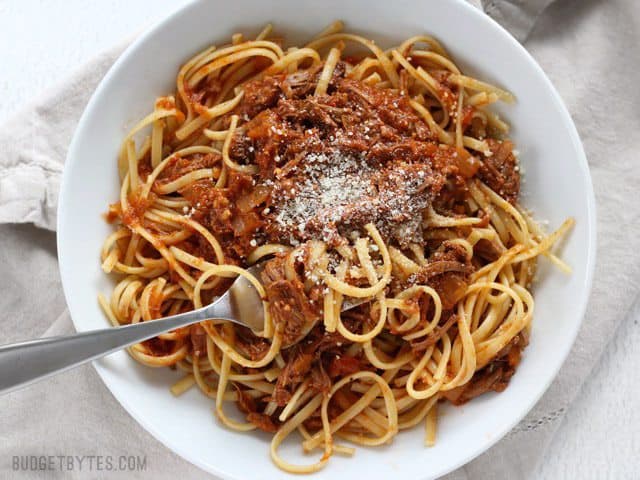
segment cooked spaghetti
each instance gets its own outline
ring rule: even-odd
[[[496,101],[514,102],[512,94],[463,74],[438,42],[429,36],[415,36],[385,51],[369,39],[343,32],[338,21],[302,47],[285,47],[269,26],[253,41],[234,34],[231,44],[202,50],[179,69],[175,94],[157,99],[154,110],[125,137],[118,161],[121,183],[120,200],[111,206],[106,218],[117,226],[102,247],[103,270],[120,276],[109,302],[100,295],[100,303],[114,326],[147,321],[204,306],[223,293],[237,274],[256,262],[266,262],[261,278],[251,278],[265,290],[265,324],[259,333],[216,319],[164,334],[129,348],[132,358],[146,365],[175,367],[185,374],[170,390],[177,396],[195,385],[215,401],[216,416],[229,428],[242,431],[261,429],[273,433],[270,456],[282,470],[301,473],[321,470],[333,453],[352,454],[353,448],[336,442],[372,446],[390,443],[399,430],[425,424],[425,445],[434,444],[439,402],[459,405],[485,392],[505,390],[527,344],[534,307],[530,288],[540,254],[566,272],[570,269],[550,251],[573,224],[571,218],[547,236],[519,203],[520,177],[517,154],[507,137],[508,127],[489,107]],[[315,463],[294,466],[279,456],[278,446],[296,430],[305,452],[322,451]],[[226,403],[235,403],[246,420],[232,419],[225,410]],[[343,302],[354,297],[367,302],[341,313]]]

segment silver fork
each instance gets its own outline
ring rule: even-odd
[[[239,276],[225,293],[212,303],[199,309],[151,321],[79,333],[74,335],[46,338],[0,346],[0,394],[12,391],[21,387],[99,358],[126,347],[157,336],[163,333],[206,320],[213,319],[226,320],[249,328],[256,332],[263,329],[264,317],[262,300],[256,289],[245,277]],[[369,300],[364,298],[344,302],[342,311],[348,310]],[[254,276],[258,277],[264,266],[264,262],[248,269]],[[307,323],[299,339],[304,337],[316,323]]]

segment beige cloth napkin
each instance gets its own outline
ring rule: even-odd
[[[635,187],[640,183],[640,171],[635,160],[635,151],[640,144],[640,94],[640,62],[637,55],[628,55],[628,46],[640,44],[640,13],[635,0],[559,0],[539,16],[550,0],[481,1],[483,8],[519,37],[544,68],[564,98],[580,131],[589,159],[598,203],[599,246],[595,280],[587,316],[570,356],[553,385],[528,416],[505,439],[466,466],[447,476],[451,479],[482,478],[532,478],[561,419],[639,292],[640,238],[637,234],[640,209]],[[73,333],[73,327],[66,311],[57,272],[54,234],[41,229],[54,230],[57,193],[63,162],[76,122],[96,85],[125,45],[100,55],[0,129],[0,225],[0,281],[1,341],[8,342],[35,337]],[[162,446],[124,412],[90,366],[86,366],[0,398],[0,478],[11,477],[13,455],[147,455],[147,466],[143,472],[109,473],[109,478],[202,478],[206,475]],[[76,469],[71,472],[29,472],[33,478],[77,478],[107,476]]]

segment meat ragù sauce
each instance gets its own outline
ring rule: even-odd
[[[255,174],[228,169],[226,185],[220,189],[215,184],[223,173],[221,156],[213,152],[171,157],[155,183],[156,190],[188,173],[211,168],[213,177],[196,181],[178,191],[189,203],[184,214],[207,228],[220,242],[226,262],[247,267],[249,254],[264,244],[279,244],[289,247],[304,246],[306,242],[320,240],[332,248],[348,245],[364,234],[364,225],[374,224],[387,244],[402,251],[417,245],[425,251],[426,263],[413,275],[390,283],[390,291],[419,284],[433,287],[442,300],[443,312],[439,325],[432,333],[409,346],[419,354],[437,342],[448,330],[456,328],[455,304],[463,295],[475,270],[498,255],[493,244],[485,239],[477,243],[478,257],[471,261],[460,246],[424,234],[428,212],[449,216],[464,215],[469,181],[477,177],[513,204],[519,196],[520,178],[511,142],[487,139],[490,151],[471,154],[466,149],[441,143],[410,103],[404,89],[379,88],[349,77],[350,65],[342,60],[334,69],[325,94],[314,95],[322,67],[269,76],[246,83],[242,100],[221,122],[221,128],[229,128],[232,117],[237,116],[237,126],[228,149],[229,159],[241,166],[255,166]],[[270,314],[287,347],[306,335],[307,341],[281,351],[286,364],[275,385],[273,400],[283,407],[306,376],[310,375],[312,388],[327,392],[333,380],[357,371],[367,364],[361,353],[353,357],[346,353],[351,343],[339,334],[325,332],[321,321],[323,286],[317,283],[306,284],[286,278],[283,255],[267,261],[262,277],[270,304]],[[485,391],[504,389],[514,371],[526,342],[515,341],[491,364],[480,370],[468,384],[452,391],[445,397],[458,405]],[[279,419],[260,413],[266,405],[238,391],[240,407],[250,421],[265,431],[276,431]],[[237,349],[254,360],[263,357],[270,344],[247,329],[239,329],[236,339]],[[181,248],[195,256],[215,263],[215,252],[199,234],[183,240]],[[366,306],[344,314],[343,320],[354,332],[375,324],[374,315]],[[441,93],[450,115],[456,116],[457,90],[442,77]],[[136,224],[145,211],[133,195],[127,212],[120,212],[127,222]],[[189,99],[202,101],[220,90],[208,82],[201,91],[188,90]],[[199,329],[190,334],[194,356],[203,356],[205,335]],[[474,108],[467,106],[462,112],[464,130],[474,130]],[[152,172],[148,157],[139,162],[139,176],[144,179]],[[294,267],[304,275],[306,257],[295,260]],[[417,307],[426,312],[433,308],[424,298]],[[212,294],[220,294],[230,283],[224,280]],[[113,206],[108,218],[117,217],[117,206]],[[150,342],[148,348],[161,348],[162,344]],[[311,417],[306,423],[311,426],[320,419]],[[173,108],[171,101],[162,108]],[[342,392],[337,398],[346,401]]]
[[[335,246],[361,231],[365,224],[374,223],[387,242],[405,247],[410,243],[423,243],[422,218],[430,205],[447,213],[455,212],[468,179],[480,174],[508,192],[507,198],[517,199],[519,184],[515,164],[500,168],[480,167],[483,163],[463,150],[439,143],[423,120],[414,111],[405,95],[398,91],[377,88],[345,76],[346,63],[339,63],[329,83],[327,95],[313,96],[318,71],[308,71],[272,76],[245,85],[243,100],[232,113],[239,116],[241,123],[232,141],[229,156],[240,165],[257,165],[258,171],[255,176],[231,171],[227,189],[213,190],[207,181],[197,182],[182,193],[194,205],[193,217],[217,234],[229,239],[228,255],[240,262],[256,247],[265,243],[281,243],[294,246],[316,238]],[[166,175],[168,180],[200,166],[181,167],[177,161]],[[495,148],[503,157],[512,146],[495,142]]]
[[[214,188],[210,180],[197,181],[180,193],[192,203],[189,215],[220,238],[228,262],[244,265],[250,252],[268,242],[295,247],[311,240],[321,240],[334,247],[346,244],[362,234],[364,225],[374,223],[387,243],[402,250],[413,244],[434,248],[428,266],[406,281],[404,287],[418,283],[433,286],[440,295],[446,310],[440,323],[442,328],[413,348],[423,350],[455,323],[452,307],[464,293],[474,266],[455,248],[425,238],[423,224],[429,209],[447,216],[462,212],[468,181],[477,176],[510,201],[518,199],[519,175],[510,142],[489,141],[493,158],[482,153],[470,155],[467,150],[440,143],[409,103],[408,97],[398,90],[383,89],[349,78],[347,64],[341,61],[334,70],[325,95],[314,95],[320,69],[270,76],[246,84],[242,101],[226,118],[223,125],[227,127],[233,114],[240,120],[229,149],[229,156],[236,164],[257,166],[255,175],[230,170],[226,188]],[[285,279],[281,256],[268,262],[263,279],[271,301],[271,313],[275,324],[282,330],[285,344],[298,338],[310,322],[316,323],[322,314],[322,291],[317,286],[306,292],[301,283]],[[307,372],[315,370],[350,373],[360,360],[346,356],[342,362],[287,349],[283,355],[289,363],[276,387],[276,400],[282,405]],[[166,183],[193,170],[221,165],[218,158],[201,154],[193,161],[173,160],[159,180]],[[473,394],[456,391],[455,403],[476,395],[482,387],[499,389],[502,368],[492,369],[491,381],[472,382]],[[207,245],[195,245],[192,250],[208,259],[214,257]],[[243,341],[246,349],[264,342],[249,333]],[[464,126],[471,129],[473,109],[466,106]],[[342,353],[350,343],[343,339],[339,348],[335,338],[331,349]],[[445,96],[454,110],[457,96],[448,88]],[[270,431],[274,426],[263,419],[256,424]],[[521,350],[525,343],[512,344],[511,351]],[[321,335],[322,325],[315,326],[312,335]]]

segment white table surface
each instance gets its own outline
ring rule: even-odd
[[[187,0],[119,0],[46,2],[39,0],[0,0],[0,122],[7,119],[24,104],[37,97],[40,92],[64,79],[66,75],[98,52],[118,43],[183,4]],[[640,421],[640,389],[637,384],[640,377],[640,304],[633,313],[621,326],[614,339],[562,422],[536,477],[543,479],[574,478],[578,479],[597,478],[627,479],[640,478],[640,436],[636,433]]]

